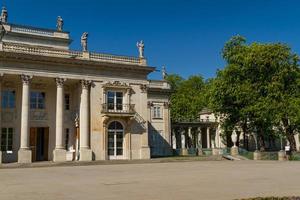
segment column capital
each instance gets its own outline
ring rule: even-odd
[[[29,84],[33,77],[32,75],[28,75],[22,74],[21,77],[22,83],[25,84]]]
[[[89,89],[90,85],[91,87],[92,81],[90,80],[82,80],[80,81],[83,89]]]
[[[64,84],[67,79],[65,78],[55,78],[55,80],[57,87],[63,87]]]

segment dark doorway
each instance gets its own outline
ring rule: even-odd
[[[31,128],[30,131],[30,144],[32,152],[32,160],[33,162],[38,161],[47,161],[48,159],[48,154],[49,136],[49,128],[40,127],[38,128]]]

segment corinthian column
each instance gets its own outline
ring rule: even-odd
[[[92,159],[92,152],[90,148],[90,104],[89,106],[90,98],[89,91],[92,82],[88,80],[82,80],[81,83],[82,88],[80,106],[80,161],[91,161]]]
[[[26,75],[21,75],[22,85],[22,99],[21,118],[21,123],[20,144],[20,148],[18,152],[18,162],[21,163],[31,163],[32,161],[32,156],[29,144],[29,128],[30,130],[29,123],[29,110],[30,86],[30,82],[32,78],[32,76]]]
[[[55,148],[53,152],[53,161],[56,162],[62,162],[66,161],[66,150],[64,149],[63,142],[63,135],[64,129],[63,125],[64,121],[64,81],[65,83],[66,79],[61,78],[57,78],[55,79],[57,88],[56,105],[56,131]]]

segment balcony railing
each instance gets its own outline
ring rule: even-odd
[[[108,104],[104,103],[106,104],[102,104],[102,113],[120,113],[131,114],[135,113],[135,105],[133,104]]]
[[[145,59],[129,56],[121,56],[115,55],[105,54],[90,52],[84,52],[71,50],[57,49],[45,47],[40,47],[21,44],[11,43],[6,42],[1,44],[0,50],[6,52],[20,53],[33,55],[37,55],[53,57],[68,58],[83,60],[87,60],[99,62],[108,62],[113,63],[128,64],[132,64],[137,65],[146,66],[146,64]]]

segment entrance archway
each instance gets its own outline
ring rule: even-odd
[[[110,123],[108,127],[108,158],[111,159],[123,159],[124,157],[124,129],[123,125],[119,122],[118,121],[114,121]]]

